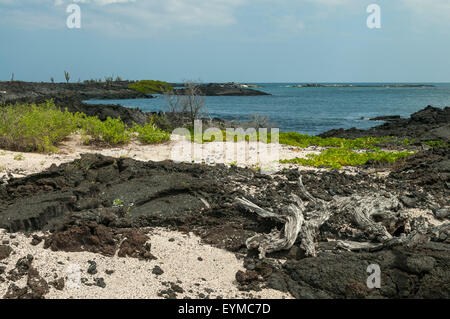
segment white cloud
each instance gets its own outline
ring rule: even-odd
[[[292,34],[298,34],[304,31],[305,27],[305,25],[297,16],[293,15],[284,15],[275,18],[275,25],[279,30],[280,31],[285,34],[287,33]]]
[[[55,0],[55,5],[58,6],[65,4],[72,3],[74,3],[73,2],[82,4],[83,3],[92,3],[102,5],[107,5],[111,4],[124,3],[135,2],[136,0],[90,0],[72,0],[74,1],[66,0]]]
[[[273,27],[282,32],[298,33],[302,32],[312,24],[316,24],[333,15],[338,10],[344,14],[357,14],[361,9],[361,0],[206,0],[23,0],[19,1],[7,0],[0,0],[0,24],[11,26],[30,28],[64,28],[67,15],[65,8],[68,4],[77,2],[81,8],[83,28],[116,34],[153,35],[168,30],[187,31],[197,28],[220,28],[232,26],[238,23],[237,13],[241,10],[254,10],[261,13],[261,23],[268,17],[273,20]],[[436,20],[441,20],[447,22],[450,15],[450,0],[397,0],[400,5],[417,16],[419,20],[433,25],[437,24]],[[314,8],[306,17],[300,8]],[[271,13],[272,7],[275,12],[279,12],[276,17]],[[275,8],[284,8],[284,11],[275,10]],[[361,16],[366,14],[363,10]]]
[[[415,15],[427,18],[433,18],[437,23],[441,18],[445,18],[445,22],[449,22],[450,12],[450,1],[448,0],[401,0],[402,4],[407,8],[411,10]]]
[[[149,34],[153,32],[157,33],[159,29],[177,29],[194,26],[205,27],[223,27],[232,25],[236,23],[235,10],[247,2],[247,0],[79,0],[75,2],[81,7],[83,28],[120,32],[123,31]],[[74,1],[66,0],[22,0],[20,6],[11,3],[11,0],[0,0],[0,5],[6,5],[2,13],[8,19],[0,19],[0,23],[24,27],[28,27],[34,22],[39,22],[39,17],[52,20],[59,19],[59,27],[64,28],[67,15],[63,9]],[[24,16],[32,16],[31,22],[24,20]],[[40,22],[33,26],[39,28]]]

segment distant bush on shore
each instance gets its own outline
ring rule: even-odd
[[[84,135],[84,143],[100,143],[113,146],[130,142],[131,138],[136,135],[137,139],[143,143],[153,144],[167,141],[171,138],[169,134],[156,128],[150,123],[145,126],[135,125],[131,128],[127,127],[120,118],[116,119],[108,118],[104,122],[95,117],[91,117],[81,113],[74,113],[60,110],[51,100],[41,104],[18,104],[5,106],[0,108],[0,147],[14,151],[36,152],[57,152],[57,145],[72,134],[78,132]]]
[[[173,91],[173,87],[168,83],[163,81],[145,80],[142,80],[137,82],[129,84],[129,88],[134,90],[140,93],[147,94],[163,94],[164,92]]]

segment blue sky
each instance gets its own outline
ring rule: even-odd
[[[249,82],[450,82],[450,0],[182,0],[76,0],[81,9],[81,29],[68,29],[66,23],[68,5],[76,2],[67,0],[0,0],[0,80],[9,80],[14,71],[16,80],[47,81],[52,77],[57,81],[64,81],[64,70],[70,71],[72,80],[98,78],[114,74],[126,79],[157,79],[170,81],[195,80],[222,82],[230,81]],[[368,4],[381,5],[382,29],[369,29],[366,24]]]

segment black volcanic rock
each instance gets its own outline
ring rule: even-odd
[[[373,118],[370,118],[371,121],[393,121],[397,120],[401,118],[400,115],[392,115],[390,116],[381,116]]]
[[[122,82],[102,83],[42,83],[20,82],[0,82],[0,92],[7,92],[5,93],[0,93],[0,104],[29,103],[41,103],[52,98],[56,105],[62,109],[67,109],[71,112],[82,112],[89,116],[97,116],[101,120],[106,120],[107,117],[116,118],[120,117],[127,125],[131,125],[135,123],[142,125],[146,123],[148,115],[137,109],[124,107],[120,105],[110,105],[102,104],[90,105],[82,102],[83,100],[94,99],[120,99],[151,98],[152,96],[136,92],[128,88],[129,81]]]
[[[88,83],[59,83],[15,82],[0,82],[0,92],[7,92],[0,94],[0,102],[7,103],[19,101],[33,101],[39,98],[52,98],[61,97],[70,98],[76,100],[99,99],[122,99],[145,98],[150,96],[140,93],[128,88],[130,82],[126,81],[107,83],[102,82]]]
[[[319,135],[321,137],[335,137],[348,138],[352,139],[362,137],[377,137],[392,136],[413,139],[420,141],[441,140],[450,141],[450,107],[446,107],[442,109],[430,106],[427,106],[426,108],[415,113],[409,118],[393,118],[381,125],[365,130],[353,128],[347,130],[341,129],[336,129],[328,131]]]
[[[203,95],[208,96],[257,96],[270,95],[269,93],[247,88],[243,88],[236,84],[232,83],[221,84],[217,83],[212,83],[208,84],[199,86],[199,89]],[[175,89],[176,93],[181,95],[185,93],[186,89],[183,88],[179,89]]]

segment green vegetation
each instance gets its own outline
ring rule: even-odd
[[[79,115],[67,112],[63,112],[56,107],[52,101],[47,102],[39,105],[33,104],[21,104],[11,105],[0,108],[0,147],[16,151],[28,151],[51,152],[56,150],[55,145],[64,139],[77,129],[77,119]]]
[[[84,135],[88,135],[94,140],[84,139],[86,144],[92,141],[97,142],[103,142],[112,145],[125,144],[129,142],[131,138],[131,133],[130,131],[120,118],[114,119],[108,117],[106,121],[102,121],[95,117],[89,117],[83,114],[80,123]]]
[[[113,202],[113,206],[115,207],[119,207],[123,206],[124,202],[123,200],[119,199],[115,199]]]
[[[172,91],[173,91],[173,87],[168,83],[163,81],[145,80],[144,80],[129,84],[129,88],[134,90],[140,93],[149,94],[161,94],[165,92]]]
[[[382,137],[378,138],[374,137],[368,137],[355,139],[335,138],[323,138],[316,136],[312,136],[301,134],[297,132],[286,132],[284,133],[279,133],[279,143],[283,145],[306,148],[311,146],[328,147],[335,147],[349,149],[379,150],[378,145],[385,143],[394,143],[398,145],[407,146],[412,144],[413,142],[407,139],[399,140],[394,137]],[[240,132],[229,132],[221,129],[221,140],[225,141],[250,140],[258,141],[260,137],[259,131],[249,135],[245,135]],[[209,137],[203,136],[202,143],[212,142],[216,140],[215,136]],[[272,137],[272,133],[267,133],[267,142],[271,143]],[[192,141],[201,142],[194,139],[194,130],[191,130],[191,137]]]
[[[138,135],[138,140],[143,143],[148,144],[153,144],[162,143],[170,140],[170,134],[165,131],[162,130],[157,128],[152,122],[151,122],[143,126],[135,125],[133,129],[133,131],[137,133]]]
[[[310,146],[331,147],[337,147],[349,149],[377,149],[376,145],[389,142],[392,142],[396,139],[392,137],[384,137],[380,138],[370,137],[354,139],[334,138],[323,138],[315,136],[303,135],[296,132],[290,132],[286,133],[279,133],[279,143],[286,145],[301,147],[305,148]]]
[[[317,155],[311,154],[306,158],[298,158],[290,160],[282,160],[281,163],[294,163],[309,166],[319,167],[323,166],[338,169],[342,168],[344,166],[354,166],[365,165],[370,160],[388,163],[393,163],[402,158],[412,155],[412,152],[387,152],[378,150],[371,152],[358,152],[344,148],[330,148]]]
[[[437,141],[429,141],[423,142],[423,144],[433,148],[436,147],[448,147],[449,145],[450,144],[445,141],[441,140]]]
[[[20,161],[24,160],[24,156],[22,154],[18,154],[14,156],[14,160],[19,161]]]
[[[170,138],[169,134],[154,127],[152,123],[142,126],[136,124],[130,129],[120,118],[116,119],[108,118],[104,122],[95,117],[90,117],[80,113],[72,113],[59,109],[51,100],[41,104],[18,104],[5,106],[0,108],[0,147],[14,151],[21,151],[30,152],[34,151],[43,152],[56,152],[58,144],[73,133],[80,132],[83,136],[83,140],[86,144],[93,143],[104,143],[113,146],[128,143],[134,135],[142,143],[154,144],[166,141]]]

